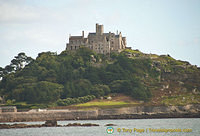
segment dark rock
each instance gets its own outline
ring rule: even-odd
[[[11,124],[13,125],[7,124],[0,124],[0,129],[5,129],[20,128],[33,128],[48,127],[56,127],[54,126],[59,127],[63,127],[78,126],[86,127],[95,126],[100,126],[97,124],[87,123],[83,124],[79,123],[72,123],[74,124],[69,123],[68,125],[57,125],[57,121],[55,120],[49,120],[45,122],[46,123],[41,125],[39,124],[32,125],[22,124]]]
[[[107,124],[104,126],[116,126],[118,125],[112,124]]]
[[[100,126],[97,124],[87,123],[83,124],[79,123],[72,123],[74,124],[68,123],[70,124],[66,125],[67,127],[72,126],[88,126],[86,127],[93,126]]]
[[[49,127],[53,127],[57,126],[57,121],[55,120],[47,120],[44,125],[44,126]]]
[[[0,124],[0,129],[7,129],[11,128],[10,125],[6,124]]]
[[[0,124],[0,129],[4,129],[17,128],[26,128],[30,126],[26,124],[15,124],[9,125],[11,124]]]
[[[27,128],[29,126],[26,124],[14,124],[10,126],[13,128]]]
[[[72,123],[74,124],[70,123],[67,125],[65,126],[81,126],[81,124],[79,123]]]
[[[86,123],[84,124],[80,125],[82,126],[100,126],[98,124]]]

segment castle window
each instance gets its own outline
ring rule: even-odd
[[[111,43],[114,44],[113,40]]]
[[[110,39],[106,37],[107,43],[109,40]]]
[[[73,41],[70,42],[73,44]]]

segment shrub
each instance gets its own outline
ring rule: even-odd
[[[82,97],[74,98],[60,99],[56,102],[58,106],[66,106],[74,104],[83,103],[90,101],[96,98],[94,95],[89,95]]]

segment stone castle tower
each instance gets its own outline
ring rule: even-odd
[[[126,48],[126,37],[122,37],[121,31],[118,35],[118,32],[117,34],[109,32],[110,33],[104,33],[103,25],[96,24],[96,33],[89,33],[87,38],[84,37],[84,31],[82,31],[82,36],[70,36],[69,39],[69,43],[67,43],[67,45],[66,49],[69,50],[75,50],[79,48],[81,47],[79,46],[84,46],[89,48],[93,50],[98,53],[104,54],[108,54],[111,52],[120,52],[124,49]]]

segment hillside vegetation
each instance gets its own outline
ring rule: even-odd
[[[136,100],[141,100],[151,105],[155,105],[162,104],[169,105],[175,101],[171,99],[178,97],[183,104],[192,103],[199,103],[200,77],[200,70],[195,66],[190,65],[188,62],[176,60],[168,55],[163,55],[159,56],[154,54],[145,54],[137,50],[131,50],[127,49],[119,53],[112,53],[108,55],[97,54],[88,48],[81,48],[78,50],[73,52],[65,51],[58,55],[52,52],[45,52],[38,54],[38,56],[35,60],[27,56],[23,53],[21,53],[12,60],[11,65],[9,65],[4,68],[0,68],[0,74],[2,78],[0,82],[0,94],[7,105],[20,105],[20,103],[25,103],[33,106],[39,104],[54,106],[67,106],[73,104],[83,103],[88,101],[115,93],[122,93],[131,97]],[[180,95],[186,95],[190,93],[191,99],[187,97],[183,99],[189,102],[182,102],[183,97]],[[196,97],[192,98],[194,94]]]

